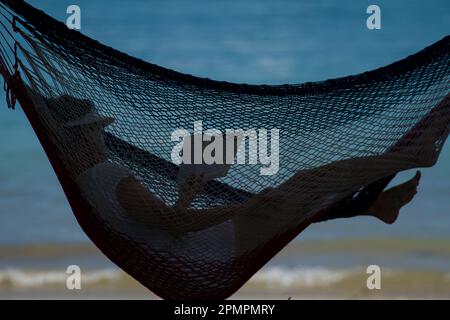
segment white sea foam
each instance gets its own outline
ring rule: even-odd
[[[5,287],[17,287],[21,288],[42,287],[54,285],[65,285],[68,275],[63,270],[59,271],[55,270],[29,271],[27,270],[8,269],[0,271],[0,288]],[[89,271],[81,273],[81,280],[83,284],[95,284],[101,282],[108,282],[118,280],[122,275],[120,271],[112,269],[103,269],[101,270]]]
[[[320,267],[308,268],[298,267],[300,268],[271,267],[262,270],[250,279],[249,285],[264,285],[273,288],[283,289],[293,287],[297,288],[320,287],[334,284],[355,273],[355,269],[328,269]],[[36,270],[14,269],[5,269],[0,271],[0,288],[24,288],[41,287],[65,285],[68,275],[62,270]],[[84,285],[95,285],[101,283],[113,283],[118,281],[124,277],[124,273],[116,269],[101,269],[81,272],[81,280]]]
[[[258,284],[264,284],[274,288],[305,287],[303,288],[314,287],[327,286],[341,281],[347,277],[354,274],[359,271],[355,269],[328,269],[321,267],[312,267],[308,268],[304,267],[291,268],[279,267],[273,267],[264,269],[257,273],[250,281],[251,283]]]
[[[271,266],[261,270],[251,278],[246,286],[250,288],[264,288],[276,290],[296,290],[332,287],[345,280],[348,285],[360,288],[367,276],[366,269],[362,267],[339,268],[309,267],[300,267],[290,268],[282,266]],[[2,269],[0,273],[0,290],[7,288],[16,289],[60,287],[65,289],[66,281],[69,275],[63,270],[40,270],[18,269]],[[383,280],[389,282],[393,281],[398,284],[398,280],[405,285],[409,285],[413,282],[429,281],[439,279],[442,285],[447,286],[450,280],[450,273],[445,271],[383,268]],[[113,268],[92,270],[82,270],[81,277],[82,285],[93,287],[105,285],[136,286],[137,282],[131,280],[123,271]]]

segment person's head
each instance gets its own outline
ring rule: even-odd
[[[55,98],[49,99],[47,101],[52,113],[54,119],[61,126],[61,133],[64,137],[65,145],[63,146],[71,160],[71,168],[78,174],[99,163],[105,161],[107,154],[107,149],[104,140],[104,128],[113,122],[113,118],[100,116],[95,110],[93,103],[88,100],[79,99],[66,95]]]

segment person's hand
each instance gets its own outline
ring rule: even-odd
[[[202,174],[198,175],[194,175],[194,174],[190,176],[189,177],[183,185],[182,188],[183,189],[190,192],[199,190],[203,184],[204,176],[203,172]]]
[[[179,198],[175,206],[184,208],[189,206],[197,194],[203,186],[204,174],[199,175],[191,175],[183,184],[180,188],[179,193]]]

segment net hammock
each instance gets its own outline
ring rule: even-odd
[[[327,214],[363,210],[372,204],[396,173],[407,169],[434,166],[450,129],[449,76],[450,40],[448,36],[418,53],[385,67],[359,75],[313,83],[279,86],[235,84],[186,75],[139,60],[101,44],[75,31],[22,1],[1,0],[0,66],[10,108],[18,100],[40,141],[59,179],[79,224],[100,250],[115,263],[149,289],[163,298],[180,299],[220,299],[230,296],[267,262],[312,222]],[[279,171],[272,175],[260,175],[263,164],[232,164],[221,174],[208,179],[192,175],[181,185],[178,178],[185,170],[170,158],[174,145],[170,133],[179,128],[191,129],[200,119],[204,128],[214,128],[222,132],[231,129],[277,128],[279,132]]]

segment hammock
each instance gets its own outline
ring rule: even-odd
[[[99,249],[115,263],[149,289],[165,299],[220,299],[230,296],[267,262],[312,222],[327,214],[369,208],[396,173],[407,169],[434,166],[450,130],[449,74],[450,40],[448,36],[418,53],[388,66],[359,75],[313,83],[277,86],[234,84],[186,75],[142,61],[103,45],[75,31],[22,1],[16,0],[0,0],[0,66],[10,108],[18,100],[40,141],[58,177],[79,224]],[[232,164],[223,175],[203,181],[196,176],[181,187],[177,179],[184,169],[170,158],[174,143],[170,138],[173,131],[179,128],[191,129],[194,122],[201,120],[205,128],[214,128],[224,133],[227,129],[279,129],[279,171],[272,175],[259,175],[263,164]]]

